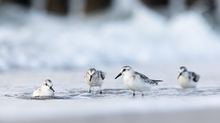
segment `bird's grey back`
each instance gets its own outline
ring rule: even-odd
[[[141,73],[135,71],[134,73],[140,77],[142,79],[147,81],[148,80],[150,79],[145,75]]]
[[[140,77],[140,78],[144,80],[145,83],[149,84],[153,84],[158,85],[159,82],[162,82],[162,80],[154,80],[150,79],[145,75],[141,73],[137,72],[134,73]]]
[[[198,82],[200,78],[200,76],[194,72],[189,72],[189,79],[191,79],[195,82]]]

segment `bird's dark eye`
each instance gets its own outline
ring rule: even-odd
[[[125,69],[123,69],[123,72],[127,70]]]
[[[45,83],[46,86],[49,86],[47,85],[49,84]]]

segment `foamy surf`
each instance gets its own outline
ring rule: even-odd
[[[27,14],[26,10],[12,7],[9,12],[1,8],[0,31],[0,58],[0,69],[4,71],[15,69],[32,69],[36,70],[41,69],[66,69],[81,68],[91,66],[100,66],[126,64],[139,64],[154,63],[158,61],[171,62],[196,61],[199,59],[205,61],[219,60],[220,45],[219,36],[210,26],[200,14],[196,12],[185,12],[167,19],[160,15],[140,6],[134,6],[129,17],[121,19],[114,19],[114,15],[109,21],[102,21],[102,17],[81,19],[77,19],[73,17],[62,18],[35,11],[29,11]],[[18,12],[19,16],[14,13]]]

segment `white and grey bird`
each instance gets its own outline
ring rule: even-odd
[[[86,82],[89,86],[89,92],[90,94],[92,90],[90,90],[94,87],[99,87],[100,94],[102,94],[102,90],[101,89],[103,82],[105,78],[105,73],[100,70],[96,70],[95,68],[90,68],[86,73],[84,77],[84,78]]]
[[[183,88],[195,88],[197,85],[200,78],[200,76],[194,72],[188,71],[186,67],[185,66],[181,66],[180,68],[180,72],[177,79],[178,84]]]
[[[132,69],[132,67],[128,66],[123,66],[120,72],[115,78],[116,79],[121,76],[122,76],[124,84],[128,87],[127,88],[133,91],[133,96],[135,96],[135,92],[138,91],[136,92],[141,92],[142,94],[142,96],[144,96],[144,92],[150,90],[152,85],[158,85],[159,82],[162,82],[162,80],[157,80],[149,79],[148,77],[141,73],[137,72]]]
[[[50,79],[46,79],[40,87],[33,92],[33,97],[50,97],[54,96],[55,89],[54,91],[53,86],[51,79],[50,81]]]

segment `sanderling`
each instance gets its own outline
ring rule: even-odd
[[[137,72],[132,69],[132,67],[128,66],[124,66],[123,68],[122,66],[121,72],[114,78],[116,79],[120,76],[122,75],[124,84],[128,87],[128,89],[132,90],[133,92],[133,96],[135,96],[135,91],[138,91],[142,93],[142,96],[144,96],[144,92],[147,91],[149,91],[152,85],[158,85],[159,82],[162,82],[162,80],[153,80],[148,78],[148,77],[141,73]]]
[[[185,66],[181,66],[180,68],[180,72],[178,76],[177,80],[179,84],[182,88],[194,88],[196,87],[198,82],[200,78],[200,76],[194,72],[188,71],[186,67]]]
[[[94,69],[96,68],[91,68],[86,72],[86,76],[85,74],[84,78],[86,82],[89,86],[89,93],[91,93],[92,86],[93,87],[99,87],[100,94],[102,94],[101,85],[102,87],[103,81],[105,78],[105,73],[99,70]]]
[[[44,97],[50,96],[54,96],[54,92],[55,92],[52,86],[53,86],[52,81],[50,79],[46,79],[40,87],[33,92],[33,97],[41,97],[46,96]]]

